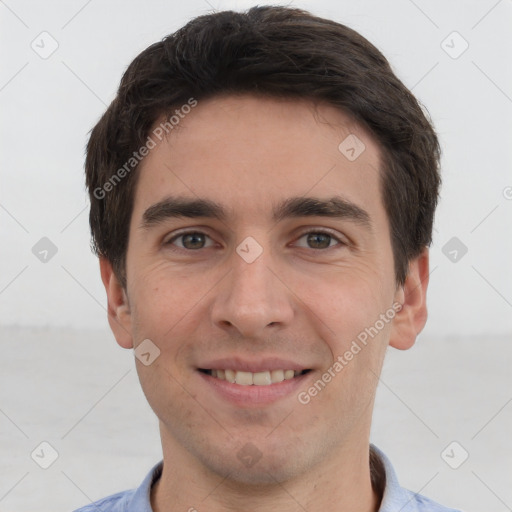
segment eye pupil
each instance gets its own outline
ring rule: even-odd
[[[204,244],[204,235],[200,233],[190,233],[182,236],[183,244],[183,246],[189,249],[196,249],[201,248]],[[188,242],[192,242],[189,245]]]
[[[312,244],[312,248],[318,249],[325,248],[329,247],[331,239],[330,235],[322,233],[309,233],[308,236],[308,243]]]

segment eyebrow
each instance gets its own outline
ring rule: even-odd
[[[362,208],[350,201],[339,196],[334,196],[328,199],[322,199],[311,197],[295,197],[289,198],[274,206],[272,220],[276,223],[288,218],[309,217],[316,216],[341,219],[351,221],[369,229],[372,227],[369,214]],[[168,197],[151,206],[144,212],[141,225],[141,229],[149,229],[171,218],[207,218],[216,219],[222,222],[227,222],[228,218],[227,210],[219,203],[206,199],[192,199],[180,197]]]

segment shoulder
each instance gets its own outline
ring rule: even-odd
[[[399,483],[396,473],[388,457],[379,449],[371,443],[370,448],[370,464],[372,479],[372,485],[377,488],[382,497],[381,505],[379,509],[379,512],[461,512],[461,511],[444,506],[431,499],[402,487]]]
[[[124,491],[113,494],[89,504],[74,511],[77,512],[151,512],[150,496],[152,484],[160,477],[163,467],[163,460],[153,466],[153,467],[146,476],[141,484],[138,488]]]
[[[106,497],[89,504],[72,512],[98,512],[99,509],[103,512],[125,512],[127,504],[133,496],[136,490],[127,490]]]
[[[446,507],[436,502],[431,499],[424,496],[405,489],[403,490],[408,496],[410,500],[409,504],[412,505],[406,509],[408,511],[410,510],[416,512],[461,512],[460,510]]]

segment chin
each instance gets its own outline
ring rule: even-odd
[[[250,486],[259,486],[274,485],[291,480],[307,470],[316,461],[308,461],[308,452],[306,447],[292,443],[286,447],[286,442],[276,437],[271,444],[268,439],[258,439],[253,442],[249,440],[240,440],[236,443],[236,447],[230,446],[219,450],[219,446],[211,447],[207,456],[204,450],[199,455],[200,462],[214,473],[226,479],[226,484],[230,482]]]
[[[231,465],[224,461],[219,464],[219,459],[212,465],[208,469],[227,479],[223,482],[227,485],[230,483],[246,486],[274,486],[278,483],[283,483],[297,476],[298,468],[296,464],[291,462],[288,458],[282,461],[273,457],[272,461],[266,461],[262,458],[251,467],[246,467],[238,461],[235,466]]]

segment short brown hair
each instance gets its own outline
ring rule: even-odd
[[[157,120],[194,98],[200,100],[219,95],[248,93],[277,98],[307,98],[326,102],[342,110],[370,132],[379,143],[382,152],[381,189],[384,205],[389,219],[397,285],[405,282],[409,262],[431,243],[434,214],[438,199],[440,147],[435,131],[416,98],[395,75],[383,54],[359,33],[339,23],[314,16],[301,9],[272,6],[257,6],[243,13],[228,11],[199,16],[174,33],[150,46],[136,57],[123,75],[116,97],[93,129],[88,142],[85,168],[87,185],[91,201],[90,218],[93,251],[110,261],[122,285],[126,286],[125,262],[137,174],[136,164],[131,172],[123,172],[119,183],[112,181],[136,150],[145,144],[150,131]]]

